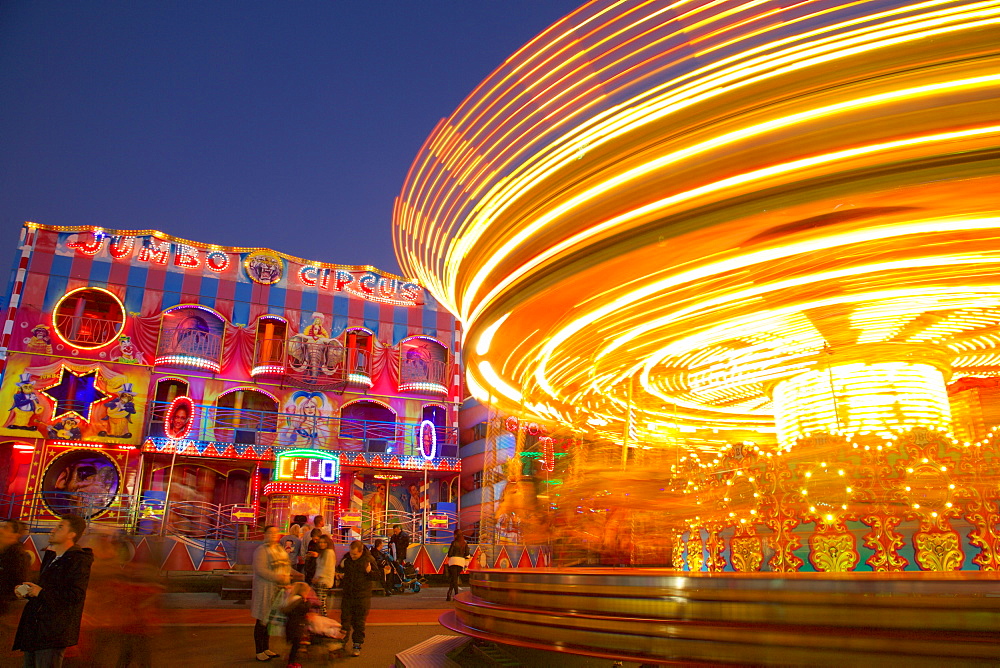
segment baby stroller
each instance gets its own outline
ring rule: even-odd
[[[392,568],[392,572],[386,576],[386,586],[392,588],[393,593],[402,593],[408,591],[415,593],[419,592],[424,582],[418,569],[413,564],[404,561],[401,565],[399,562],[389,560],[389,563]]]

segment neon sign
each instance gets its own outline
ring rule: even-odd
[[[169,264],[186,269],[197,269],[203,266],[216,273],[221,273],[227,270],[232,263],[227,252],[217,249],[202,250],[180,242],[172,242],[154,237],[137,237],[106,234],[101,230],[94,230],[92,239],[68,242],[66,246],[80,254],[92,257],[98,255],[106,246],[109,255],[116,259],[127,259],[132,257],[137,245],[139,250],[135,257],[137,261],[155,265],[165,266]],[[137,239],[141,239],[140,244],[136,243]]]
[[[278,481],[318,482],[331,484],[339,482],[340,468],[339,456],[324,451],[307,449],[300,449],[283,452],[278,455],[274,478]]]
[[[429,420],[423,420],[418,427],[418,440],[420,447],[420,451],[425,460],[431,460],[435,458],[437,454],[437,436],[435,424]]]
[[[422,288],[417,284],[383,276],[371,271],[360,273],[356,273],[341,269],[326,268],[315,265],[303,265],[297,272],[299,282],[306,286],[337,292],[348,292],[370,300],[401,305],[417,304],[422,294]]]

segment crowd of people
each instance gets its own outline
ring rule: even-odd
[[[82,619],[88,627],[86,652],[94,666],[151,666],[151,636],[159,626],[158,599],[163,589],[157,581],[157,568],[134,560],[123,542],[110,535],[88,536],[88,548],[79,545],[88,525],[80,516],[64,515],[52,530],[36,577],[29,577],[30,558],[22,544],[27,528],[16,520],[0,522],[0,641],[24,653],[24,668],[61,668],[66,649],[80,644]],[[321,641],[331,653],[343,650],[347,656],[359,656],[366,638],[366,623],[374,590],[390,595],[402,573],[410,538],[397,524],[385,545],[380,538],[370,547],[357,540],[350,543],[348,552],[338,559],[321,515],[310,524],[293,524],[285,535],[275,526],[265,527],[263,540],[253,553],[251,613],[254,619],[255,659],[265,662],[280,655],[269,647],[272,636],[284,635],[289,647],[288,668],[300,668],[298,657],[303,647]],[[449,581],[448,599],[458,591],[459,576],[469,557],[468,545],[459,533],[447,552]],[[341,588],[340,623],[327,617],[332,588]]]
[[[312,525],[294,523],[283,536],[277,525],[265,527],[263,543],[256,549],[253,560],[252,613],[255,620],[254,633],[256,660],[267,661],[280,655],[270,648],[270,637],[284,635],[289,647],[288,668],[299,668],[298,657],[302,647],[318,640],[328,643],[331,653],[342,650],[349,656],[360,656],[366,636],[366,623],[374,590],[390,596],[405,576],[404,565],[411,538],[399,525],[394,526],[387,543],[377,538],[370,547],[357,540],[350,543],[348,553],[338,560],[334,548],[334,541],[325,530],[323,516],[315,516]],[[331,589],[337,586],[341,589],[340,624],[327,617]],[[468,552],[463,540],[460,552]]]

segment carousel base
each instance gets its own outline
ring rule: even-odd
[[[471,637],[516,647],[651,664],[854,665],[876,664],[918,666],[995,665],[1000,656],[1000,575],[979,572],[913,573],[686,573],[664,569],[510,569],[472,572],[470,590],[457,595],[455,611],[444,614],[440,622],[449,629]]]

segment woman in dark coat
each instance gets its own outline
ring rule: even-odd
[[[452,590],[456,595],[459,591],[459,577],[470,556],[469,547],[461,532],[457,532],[449,547],[447,555],[447,568],[449,580],[449,588],[447,594],[446,600],[450,601],[452,597]]]

